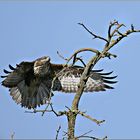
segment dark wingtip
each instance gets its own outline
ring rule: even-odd
[[[115,88],[108,85],[104,84],[104,87],[107,89],[113,89]]]
[[[3,69],[4,73],[9,74],[7,73],[12,73],[4,69],[4,71]]]
[[[109,75],[113,73],[113,71],[106,73],[100,73],[100,75]]]
[[[104,80],[103,78],[103,81],[104,83],[113,84],[117,83],[119,81],[112,81]]]
[[[15,70],[15,68],[9,64],[9,68],[12,70]]]
[[[108,77],[104,76],[101,77],[104,79],[115,79],[117,76]]]
[[[98,70],[93,70],[93,72],[102,72],[104,70],[102,69]]]
[[[0,76],[2,78],[6,78],[8,76]]]

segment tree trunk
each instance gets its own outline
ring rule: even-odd
[[[77,113],[76,115],[74,112],[70,111],[69,110],[67,118],[68,120],[68,140],[74,140],[75,138],[75,125]]]

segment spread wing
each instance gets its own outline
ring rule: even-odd
[[[57,78],[54,82],[53,89],[55,91],[60,91],[68,93],[75,92],[77,91],[80,78],[83,72],[84,68],[79,66],[67,67],[63,67],[63,65],[59,65],[51,64],[51,74],[48,75],[44,77],[41,77],[35,76],[33,68],[34,64],[34,60],[33,62],[23,62],[21,63],[15,68],[10,65],[9,64],[9,68],[13,71],[10,72],[6,70],[3,71],[8,75],[0,77],[5,78],[2,82],[2,85],[9,88],[10,94],[15,102],[18,104],[21,104],[21,106],[26,107],[30,109],[45,104],[48,98],[52,95],[51,91],[52,81],[55,74],[59,76]],[[113,72],[107,73],[99,73],[103,70],[93,70],[89,73],[89,77],[85,87],[84,92],[103,91],[107,89],[113,89],[113,87],[109,85],[117,82],[111,80],[117,77],[116,76],[112,77],[108,76]]]
[[[4,73],[8,74],[5,76],[1,76],[2,78],[6,78],[2,81],[2,85],[9,88],[10,94],[15,102],[18,104],[22,104],[20,105],[30,109],[31,108],[36,108],[36,107],[46,103],[46,100],[49,98],[50,94],[50,83],[51,83],[50,79],[47,81],[45,81],[34,76],[34,73],[33,68],[34,62],[22,62],[15,68],[10,65],[9,64],[9,68],[13,71],[10,72],[6,70],[4,70]]]
[[[76,66],[72,66],[74,67],[69,67],[63,68],[65,69],[61,71],[57,71],[59,76],[58,75],[58,79],[55,82],[53,89],[56,91],[60,91],[64,92],[69,93],[73,92],[74,94],[78,89],[78,85],[80,81],[80,78],[82,74],[84,69],[82,67]],[[84,89],[84,92],[104,91],[107,89],[113,89],[113,87],[109,85],[116,83],[118,81],[113,81],[111,80],[117,77],[117,76],[110,77],[110,74],[113,72],[106,73],[102,73],[101,74],[102,70],[92,70],[89,75],[89,77],[86,83],[86,85]]]

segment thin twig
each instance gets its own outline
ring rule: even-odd
[[[112,23],[111,21],[108,29],[108,40],[112,39],[111,38],[111,30],[114,25],[118,25],[118,21],[114,20]]]
[[[61,128],[60,124],[58,128],[56,131],[56,135],[55,140],[58,140],[58,136],[61,129]]]
[[[41,114],[42,117],[44,115],[46,111],[49,112],[47,111],[49,107],[51,104],[50,100],[51,102],[51,97],[49,97],[48,103],[45,108],[42,112],[42,116]]]
[[[49,104],[49,105],[51,109],[49,110],[47,109],[46,111],[46,108],[42,110],[38,110],[34,109],[34,111],[25,111],[25,113],[36,113],[41,112],[39,113],[49,112],[53,112],[58,118],[58,116],[62,116],[67,114],[67,111],[62,111],[56,112],[53,107],[52,103]]]
[[[92,32],[82,23],[77,23],[82,26],[83,26],[85,30],[89,32],[93,37],[94,35],[94,38],[97,38],[103,40],[108,43],[108,40],[102,37],[97,35]]]
[[[91,130],[87,132],[75,138],[79,138],[84,136],[92,132],[94,130]]]
[[[39,113],[48,112],[52,112],[52,110],[48,110],[42,109],[44,110],[38,110],[34,109],[33,111],[25,111],[25,113],[37,113],[41,112]]]
[[[79,111],[78,113],[82,116],[83,116],[88,119],[94,122],[98,125],[99,125],[104,122],[106,121],[104,120],[98,120],[88,115],[83,112]]]
[[[57,113],[54,109],[51,103],[50,108],[51,106],[51,110],[57,117],[60,116],[68,114],[67,113],[66,111],[60,111]]]
[[[77,137],[76,138],[76,139],[83,138],[95,140],[107,140],[107,136],[106,136],[103,138],[99,138],[92,136],[90,136],[86,135],[92,132],[92,130],[89,131]]]
[[[59,53],[59,51],[57,51],[58,56],[64,60],[67,61],[67,58],[66,58]]]
[[[99,138],[92,136],[85,136],[87,135],[80,137],[79,138],[89,139],[94,140],[107,140],[107,136],[106,136],[103,138]]]

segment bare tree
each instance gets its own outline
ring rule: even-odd
[[[65,134],[69,140],[72,139],[76,140],[77,139],[81,138],[92,139],[98,139],[98,138],[91,136],[88,135],[91,131],[85,133],[80,136],[75,136],[75,126],[77,115],[80,115],[94,122],[98,125],[99,125],[105,121],[106,120],[98,120],[86,114],[86,112],[81,112],[83,111],[79,110],[79,103],[81,98],[83,94],[84,88],[88,78],[88,75],[90,71],[95,65],[100,60],[106,57],[110,59],[113,57],[115,58],[118,56],[117,55],[110,53],[109,50],[117,44],[124,38],[135,32],[140,32],[140,30],[136,30],[132,24],[130,28],[130,29],[125,31],[124,34],[122,31],[121,33],[121,28],[126,26],[124,24],[120,24],[118,21],[114,20],[113,22],[110,22],[108,29],[108,37],[106,38],[99,36],[90,30],[82,23],[77,23],[81,26],[95,39],[99,39],[105,42],[104,46],[102,51],[97,50],[93,48],[83,48],[75,51],[73,55],[72,53],[72,56],[68,58],[64,58],[63,56],[58,53],[59,56],[67,61],[66,64],[67,65],[72,59],[73,63],[70,65],[76,65],[74,64],[78,61],[81,61],[83,64],[85,68],[84,67],[84,71],[80,79],[80,83],[79,84],[78,89],[72,102],[72,104],[70,108],[66,106],[66,110],[57,112],[54,110],[53,105],[51,102],[51,99],[44,110],[34,110],[33,112],[27,111],[26,112],[34,113],[41,112],[43,116],[45,112],[53,112],[56,116],[60,116],[64,115],[67,117],[68,125],[68,129],[66,133],[65,131]],[[87,52],[85,51],[89,51],[94,53],[93,57],[91,58],[87,64],[85,64],[84,60],[78,57],[78,54],[82,52]],[[61,127],[59,127],[57,131],[56,138],[57,139],[58,139],[58,135],[60,131]],[[53,83],[57,76],[53,79],[52,86],[53,88]],[[105,137],[101,139],[105,139],[107,138],[105,135]]]

